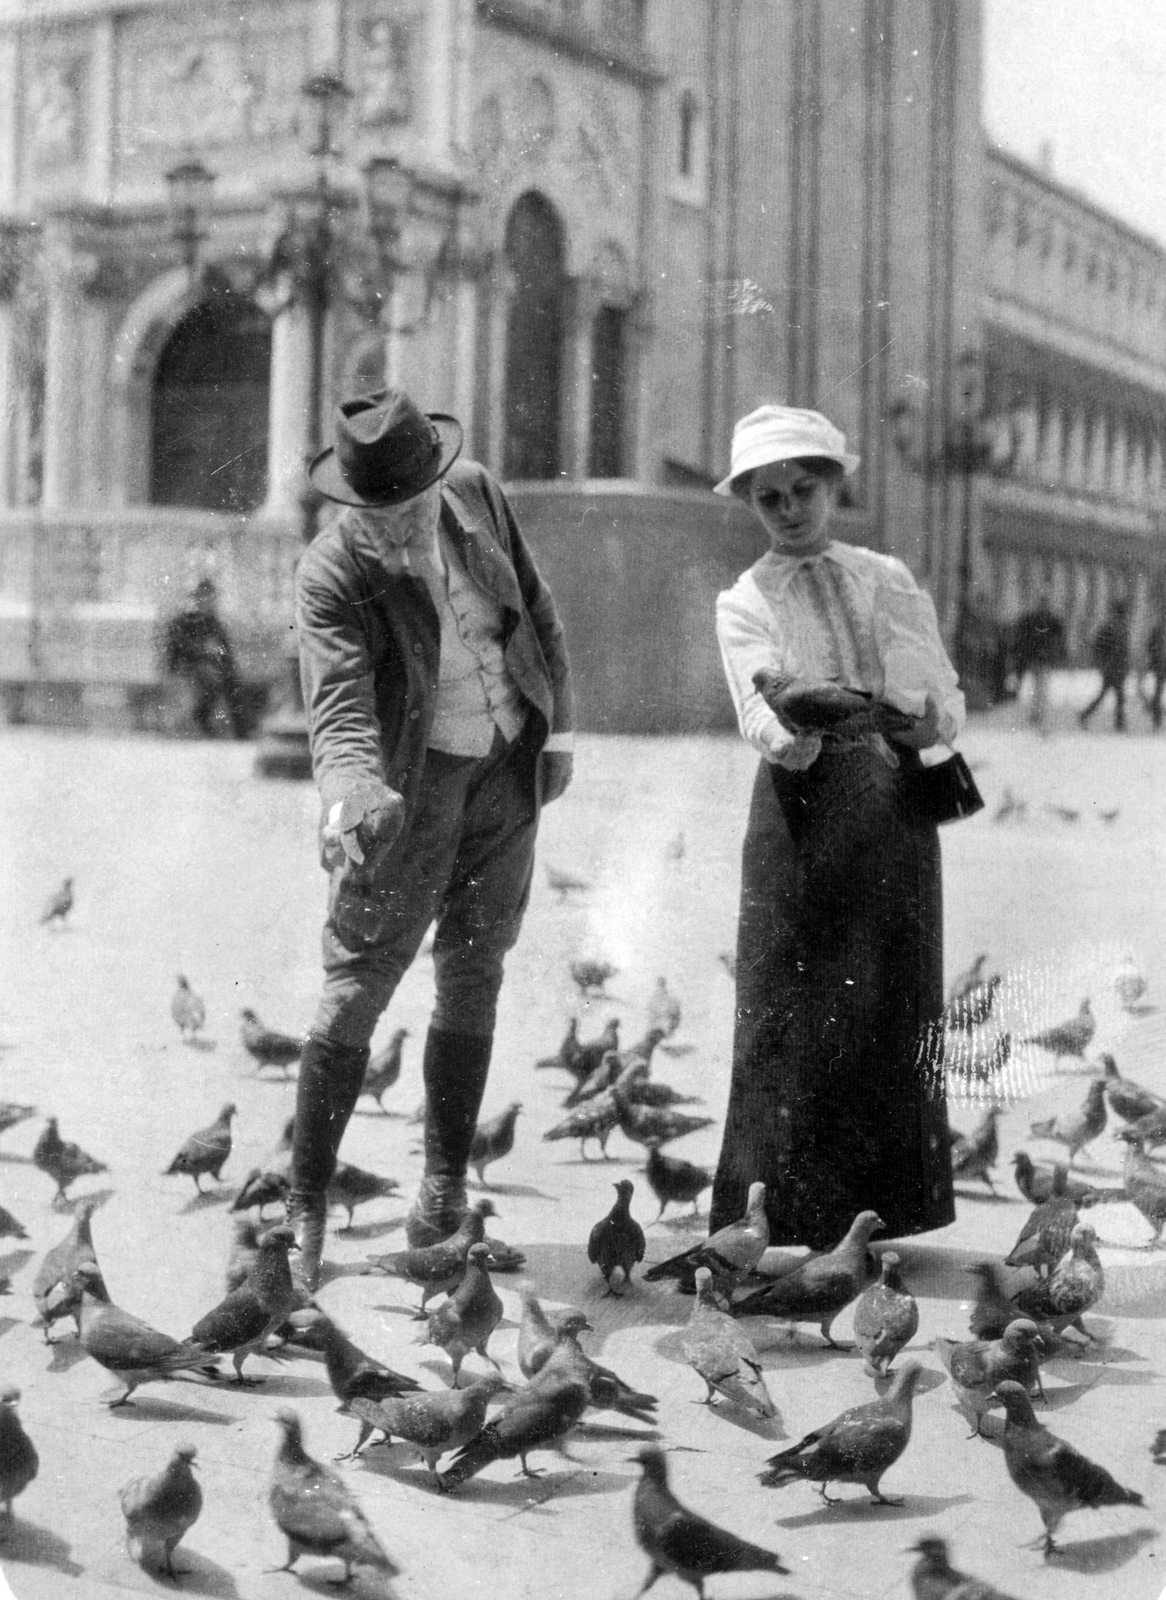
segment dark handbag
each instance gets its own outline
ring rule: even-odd
[[[972,816],[984,807],[984,801],[965,758],[954,750],[949,758],[932,766],[924,766],[921,762],[906,771],[903,778],[904,796],[909,812],[920,821],[942,824]]]

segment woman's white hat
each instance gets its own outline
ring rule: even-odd
[[[734,481],[743,474],[762,466],[801,457],[822,457],[837,461],[848,475],[858,467],[860,458],[845,451],[846,436],[817,411],[768,404],[760,407],[738,421],[733,431],[730,472],[714,489],[715,493],[726,496],[732,495]]]

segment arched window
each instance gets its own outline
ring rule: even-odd
[[[542,195],[531,191],[517,201],[507,224],[504,248],[514,287],[508,317],[504,409],[504,476],[513,479],[558,477],[561,466],[560,420],[564,315],[564,230],[555,210]]]
[[[150,503],[245,514],[260,505],[266,496],[271,321],[254,302],[224,292],[201,302],[181,320],[163,347],[155,371],[151,403],[151,450]]]

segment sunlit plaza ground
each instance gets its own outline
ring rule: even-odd
[[[808,1483],[767,1491],[755,1479],[766,1455],[874,1392],[857,1356],[825,1349],[812,1326],[793,1339],[755,1323],[780,1419],[768,1425],[695,1405],[703,1386],[683,1360],[677,1336],[692,1303],[657,1284],[607,1299],[584,1245],[619,1176],[633,1177],[635,1214],[653,1216],[640,1148],[613,1134],[610,1163],[580,1161],[575,1145],[543,1142],[569,1081],[531,1066],[555,1049],[573,1010],[585,1035],[619,1015],[627,1041],[643,1032],[650,989],[661,973],[684,1003],[677,1052],[654,1070],[724,1114],[734,988],[719,955],[733,948],[741,837],[755,758],[734,737],[581,739],[574,788],[545,814],[532,907],[509,966],[485,1111],[523,1100],[514,1153],[491,1169],[499,1236],[526,1251],[526,1278],[547,1305],[582,1304],[595,1328],[586,1347],[630,1382],[659,1396],[658,1428],[680,1497],[721,1523],[781,1553],[792,1576],[730,1575],[709,1581],[713,1598],[907,1596],[914,1541],[926,1533],[947,1538],[957,1564],[1019,1597],[1153,1600],[1166,1584],[1166,1478],[1148,1449],[1166,1414],[1166,1256],[1143,1250],[1151,1230],[1125,1203],[1097,1212],[1108,1295],[1087,1320],[1101,1344],[1047,1363],[1048,1424],[1145,1496],[1146,1506],[1075,1515],[1062,1526],[1063,1556],[1041,1560],[1037,1509],[1013,1488],[996,1445],[971,1439],[930,1341],[967,1334],[968,1262],[1007,1252],[1029,1211],[1012,1184],[1008,1157],[1021,1143],[1047,1161],[1056,1147],[1027,1139],[1028,1124],[1084,1097],[1082,1066],[1024,1046],[1016,1050],[996,1199],[968,1190],[952,1228],[900,1246],[922,1321],[911,1351],[933,1375],[915,1403],[915,1436],[884,1484],[904,1505],[872,1508],[864,1489],[842,1487],[843,1505],[827,1510]],[[303,1030],[315,1006],[323,883],[314,848],[317,803],[311,786],[258,781],[251,746],[6,729],[0,782],[4,839],[0,929],[0,1098],[33,1102],[111,1169],[74,1189],[109,1191],[93,1222],[97,1250],[114,1300],[178,1337],[220,1297],[231,1236],[230,1199],[293,1111],[294,1083],[256,1074],[237,1037],[240,1006],[287,1031]],[[1125,1073],[1166,1094],[1166,742],[1135,707],[1128,735],[1115,735],[1106,709],[1083,734],[1074,721],[1090,678],[1058,678],[1050,736],[1026,728],[1023,702],[975,719],[963,743],[988,804],[979,817],[943,830],[948,972],[982,949],[1005,976],[1000,1025],[1022,1035],[1069,1016],[1088,993],[1099,1022],[1093,1050],[1111,1049]],[[327,1589],[339,1566],[304,1558],[293,1575],[268,1573],[287,1553],[265,1505],[280,1405],[301,1413],[308,1450],[328,1461],[355,1443],[357,1423],[338,1414],[318,1358],[248,1361],[266,1383],[251,1391],[187,1380],[140,1389],[131,1408],[106,1409],[110,1378],[66,1337],[52,1350],[32,1324],[35,1265],[69,1225],[29,1156],[43,1122],[33,1118],[0,1139],[0,1199],[31,1235],[0,1264],[13,1289],[0,1303],[0,1379],[22,1389],[21,1416],[40,1453],[40,1476],[18,1500],[0,1566],[17,1597],[114,1596],[158,1587],[126,1557],[116,1490],[186,1439],[197,1447],[205,1510],[179,1552],[184,1592],[258,1599]],[[390,1585],[362,1569],[351,1586],[358,1595],[632,1598],[648,1570],[630,1523],[637,1425],[594,1411],[569,1444],[572,1460],[536,1454],[537,1482],[504,1461],[450,1497],[437,1497],[405,1450],[376,1448],[342,1471],[403,1574]],[[402,1197],[364,1206],[351,1233],[329,1236],[330,1277],[320,1301],[366,1349],[431,1386],[448,1381],[447,1358],[416,1341],[415,1290],[391,1279],[357,1275],[367,1253],[396,1248],[420,1160],[414,1124],[432,967],[422,955],[381,1025],[409,1028],[403,1076],[382,1114],[363,1100],[345,1139],[345,1157],[402,1181]],[[238,1104],[234,1150],[212,1195],[197,1201],[189,1179],[160,1176],[180,1142],[229,1099]],[[209,1049],[183,1047],[168,1011],[177,971],[207,999]],[[607,999],[580,1005],[567,965],[595,954],[617,967]],[[496,1279],[508,1316],[490,1348],[514,1378],[519,1278]],[[1099,1183],[1119,1182],[1122,1147],[1107,1130],[1076,1163]],[[37,925],[44,898],[67,872],[76,879],[77,909],[62,931]],[[1149,979],[1144,1010],[1123,1011],[1111,978],[1128,955]],[[700,1232],[673,1215],[648,1229],[649,1259],[662,1259]],[[718,1126],[672,1147],[693,1161],[715,1162]],[[591,885],[563,899],[546,882],[549,864]],[[979,1109],[954,1103],[953,1123],[970,1129]],[[687,1592],[671,1577],[655,1587],[662,1600]],[[1008,789],[1018,808],[994,821]]]

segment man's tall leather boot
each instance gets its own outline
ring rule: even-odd
[[[425,1174],[405,1225],[409,1247],[418,1248],[438,1242],[455,1232],[467,1210],[465,1176],[469,1153],[485,1087],[493,1038],[447,1032],[431,1026],[428,1032],[423,1059],[423,1076],[426,1094],[425,1147]]]
[[[358,1098],[369,1057],[369,1048],[346,1046],[310,1037],[299,1065],[290,1191],[287,1209],[288,1221],[295,1231],[299,1252],[292,1259],[293,1276],[307,1292],[313,1293],[318,1286],[325,1236],[328,1185],[335,1169],[339,1145]]]

